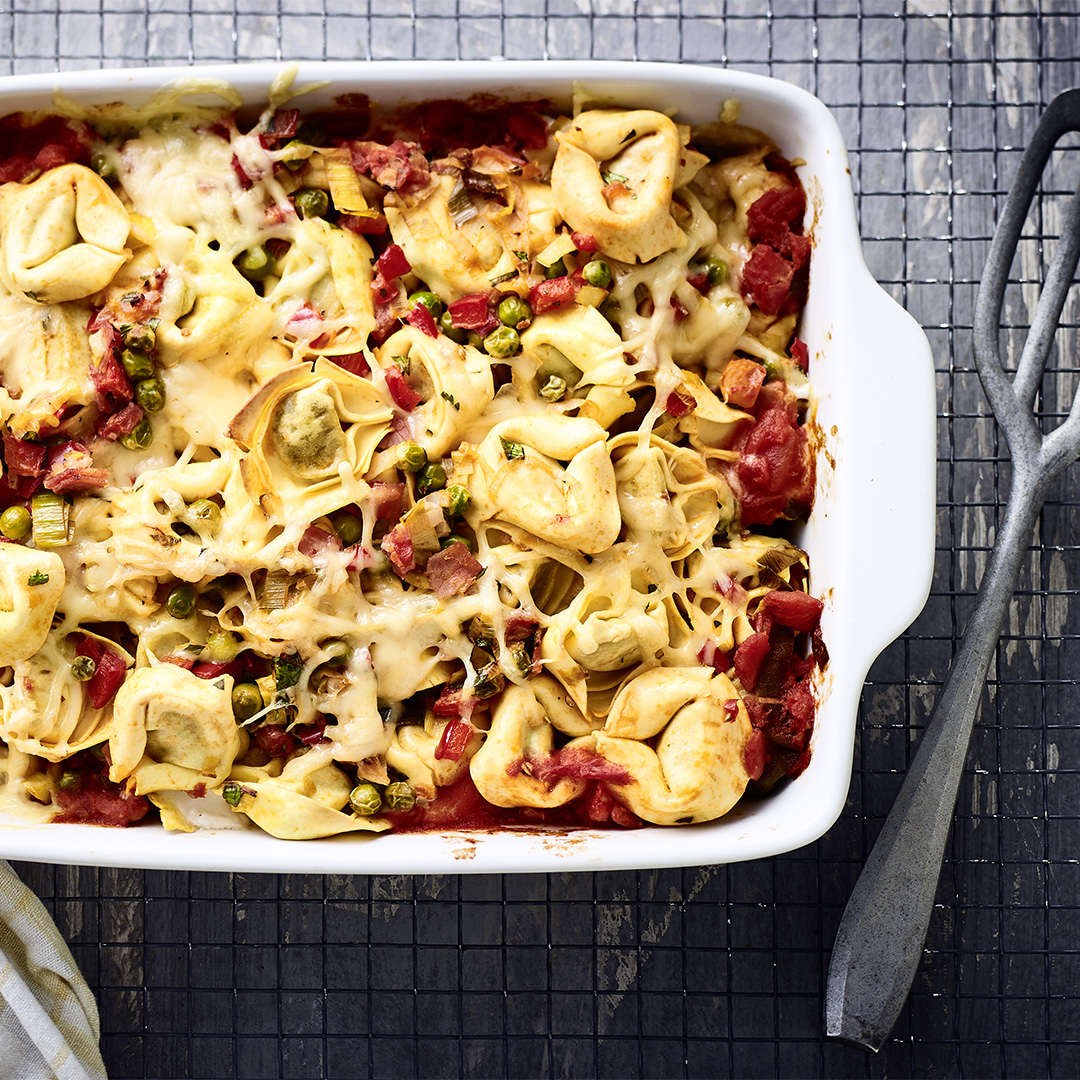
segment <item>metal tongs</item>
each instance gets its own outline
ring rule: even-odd
[[[1063,134],[1080,130],[1080,88],[1061,93],[1048,107],[1023,157],[996,228],[974,309],[974,350],[978,374],[1010,451],[1014,474],[1003,520],[961,646],[893,808],[856,885],[841,922],[830,963],[825,1006],[827,1035],[876,1051],[884,1044],[909,994],[923,948],[970,738],[990,663],[1037,517],[1050,489],[1068,465],[1080,458],[1080,394],[1074,400],[1065,422],[1044,436],[1033,409],[1061,313],[1080,258],[1080,190],[1067,205],[1059,241],[1014,378],[1010,381],[1002,365],[999,347],[1000,316],[1008,275],[1028,210],[1051,152]]]

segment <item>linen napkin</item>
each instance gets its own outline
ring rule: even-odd
[[[8,863],[0,860],[0,1080],[46,1080],[105,1080],[106,1074],[99,1047],[100,1027],[96,1003],[67,946],[44,906],[17,876]]]

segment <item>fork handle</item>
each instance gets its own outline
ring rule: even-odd
[[[907,998],[922,953],[967,752],[991,658],[1046,489],[1042,476],[1022,469],[1014,477],[1013,492],[962,643],[899,794],[854,889],[841,922],[831,958],[826,991],[826,1034],[877,1051],[887,1038]]]

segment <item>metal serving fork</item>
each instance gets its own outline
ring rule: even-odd
[[[1048,107],[1023,157],[994,234],[975,305],[974,348],[977,370],[999,426],[1005,434],[1013,464],[1013,478],[1003,520],[961,646],[899,794],[851,896],[838,931],[829,969],[825,1007],[827,1035],[877,1051],[885,1042],[907,998],[922,953],[969,742],[990,663],[1034,525],[1050,489],[1068,465],[1080,458],[1080,393],[1073,402],[1067,419],[1044,437],[1033,411],[1048,356],[1080,255],[1080,191],[1068,202],[1059,241],[1014,378],[1010,381],[1002,365],[999,347],[1000,316],[1009,271],[1028,209],[1052,150],[1064,134],[1080,130],[1080,88],[1061,93]]]

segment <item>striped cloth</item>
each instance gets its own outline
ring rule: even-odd
[[[45,908],[5,861],[0,861],[0,1080],[104,1080],[106,1074],[99,1047],[100,1029],[97,1005],[68,948]]]

